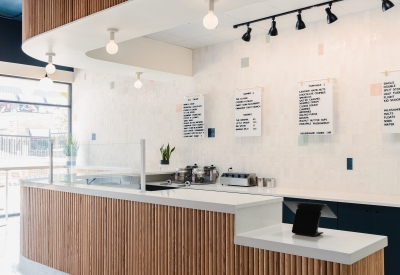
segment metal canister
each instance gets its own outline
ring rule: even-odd
[[[265,178],[259,177],[257,179],[257,186],[260,187],[264,187],[264,179]]]
[[[275,187],[275,179],[273,178],[265,178],[265,186],[269,188],[271,188]]]

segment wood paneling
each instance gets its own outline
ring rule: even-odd
[[[22,23],[23,27],[22,42],[32,37],[45,32],[69,23],[84,17],[125,2],[127,0],[23,0],[22,7],[23,11],[22,14],[23,18]]]
[[[383,249],[350,266],[242,246],[234,245],[234,215],[229,214],[150,204],[25,187],[21,187],[21,254],[27,258],[70,274],[144,274],[176,275],[205,274],[216,275],[222,274],[297,275],[383,275]]]

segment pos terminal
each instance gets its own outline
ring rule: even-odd
[[[294,201],[284,201],[284,203],[291,211],[295,213],[295,219],[293,225],[292,232],[298,235],[301,235],[315,237],[320,235],[324,232],[318,232],[320,217],[337,218],[337,217],[333,212],[326,204],[310,203]]]

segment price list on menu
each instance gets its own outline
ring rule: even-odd
[[[253,91],[235,92],[235,137],[240,137],[261,136],[261,91],[255,90]]]
[[[298,107],[299,113],[298,117],[299,133],[301,135],[331,135],[333,132],[333,87],[332,83],[328,83],[326,79],[322,81],[305,83],[298,85],[298,98],[299,102]]]
[[[184,138],[204,138],[204,97],[188,97],[184,99],[183,108],[183,134]]]
[[[383,133],[400,133],[400,77],[385,77],[382,83],[383,99],[382,107],[383,111]]]

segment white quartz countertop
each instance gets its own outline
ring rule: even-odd
[[[341,192],[324,191],[303,189],[287,188],[282,188],[278,187],[272,188],[252,186],[254,187],[226,186],[216,183],[218,184],[194,185],[185,188],[204,190],[209,190],[223,192],[228,192],[272,196],[296,198],[304,199],[332,201],[350,203],[373,205],[393,207],[400,207],[400,196],[375,195],[373,194],[364,194]],[[147,183],[156,185],[160,183]]]
[[[283,198],[277,197],[268,197],[248,194],[228,193],[200,190],[186,189],[174,189],[158,191],[143,191],[135,189],[127,189],[116,187],[79,184],[61,183],[50,184],[45,181],[37,180],[38,181],[31,180],[27,181],[23,180],[19,183],[23,186],[39,188],[50,190],[60,191],[88,195],[127,200],[164,205],[203,210],[235,214],[237,209],[245,208],[279,202],[283,201]]]
[[[387,246],[388,242],[387,237],[383,236],[358,233],[320,228],[319,231],[325,232],[321,236],[315,237],[311,237],[296,235],[291,232],[293,226],[289,224],[280,224],[236,235],[235,236],[235,244],[289,254],[350,265],[374,253]]]

